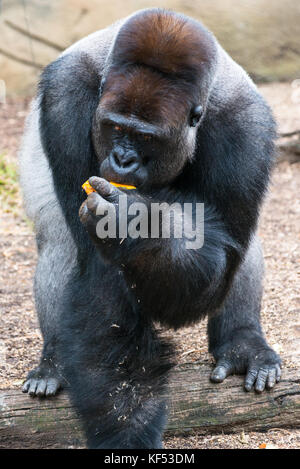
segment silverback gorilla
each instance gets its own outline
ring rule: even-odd
[[[160,9],[146,9],[137,13],[83,39],[68,49],[44,70],[27,124],[21,152],[21,178],[28,214],[34,221],[39,255],[34,284],[35,298],[44,344],[40,365],[29,374],[22,390],[33,396],[50,396],[67,383],[72,401],[82,419],[89,448],[160,448],[167,412],[165,399],[168,374],[173,362],[171,344],[159,337],[156,324],[173,328],[189,325],[208,315],[209,348],[217,363],[210,379],[219,383],[232,373],[246,374],[245,389],[259,392],[273,387],[280,378],[280,359],[266,342],[260,324],[263,266],[261,249],[255,233],[262,199],[266,191],[274,156],[275,125],[270,110],[245,72],[224,51],[210,32],[199,22],[180,14]],[[186,249],[183,238],[152,238],[100,239],[96,232],[100,209],[114,206],[118,215],[118,196],[125,193],[129,204],[139,201],[148,206],[155,201],[161,203],[204,202],[204,245],[198,249]],[[80,186],[89,178],[95,192],[86,197]],[[135,185],[137,190],[120,190],[107,181]]]

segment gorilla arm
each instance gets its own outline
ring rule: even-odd
[[[113,204],[118,215],[118,202],[121,191],[113,187],[106,180],[94,177],[89,180],[98,193],[92,193],[81,207],[80,217],[102,257],[112,263],[122,267],[128,286],[134,294],[133,301],[148,315],[152,318],[175,328],[198,320],[205,314],[216,309],[223,300],[230,285],[230,277],[227,273],[228,269],[232,270],[231,265],[231,257],[238,247],[236,242],[228,235],[223,224],[211,209],[205,209],[204,230],[205,243],[201,249],[186,249],[186,242],[191,240],[186,232],[181,239],[173,238],[141,238],[133,239],[128,237],[123,240],[119,238],[99,239],[96,233],[96,225],[100,218],[97,214],[100,207],[106,208],[108,204]],[[128,206],[137,201],[150,205],[151,201],[131,192],[128,198]]]

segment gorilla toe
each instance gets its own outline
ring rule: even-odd
[[[244,385],[246,391],[253,389],[259,393],[263,392],[265,389],[269,390],[273,388],[276,383],[280,381],[281,373],[281,361],[277,354],[269,347],[265,344],[263,338],[254,339],[250,335],[247,341],[246,337],[242,340],[237,337],[234,341],[224,344],[215,354],[217,357],[217,363],[211,375],[211,381],[217,383],[221,382],[230,375],[235,374],[246,374]]]
[[[59,390],[65,385],[64,380],[57,370],[54,367],[44,364],[39,366],[30,372],[27,377],[23,385],[22,390],[23,393],[27,393],[32,397],[36,396],[41,397],[50,397],[56,395]]]

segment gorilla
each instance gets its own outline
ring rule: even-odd
[[[40,365],[29,373],[22,390],[33,396],[53,396],[63,385],[68,388],[72,402],[82,420],[89,448],[160,448],[167,414],[166,402],[168,374],[173,364],[173,345],[159,336],[159,327],[179,328],[208,317],[209,349],[217,363],[210,378],[215,382],[221,382],[230,374],[245,374],[245,391],[271,389],[280,378],[280,359],[267,343],[260,325],[263,268],[262,253],[256,233],[260,207],[266,191],[274,159],[275,124],[269,108],[244,70],[229,57],[212,34],[199,22],[178,13],[154,8],[140,11],[81,40],[69,48],[43,71],[26,127],[20,157],[21,179],[28,216],[34,221],[38,254],[34,286],[35,299],[44,345]],[[110,207],[120,218],[119,201],[122,194],[127,196],[128,205],[141,201],[147,208],[153,203],[204,203],[204,243],[200,249],[186,249],[185,240],[191,233],[187,232],[183,238],[120,237],[99,238],[96,226]],[[88,178],[94,190],[87,198],[81,187]],[[110,182],[135,185],[136,191],[113,186]],[[174,210],[173,219],[178,221]]]

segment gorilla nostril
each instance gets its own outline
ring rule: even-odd
[[[134,166],[137,162],[137,156],[131,152],[126,153],[114,150],[111,155],[114,166],[118,167],[122,169],[128,169]]]
[[[122,164],[122,155],[118,152],[114,151],[112,155],[115,163],[119,166],[123,165]]]
[[[126,159],[121,163],[121,166],[125,168],[131,166],[136,162],[136,158],[132,157],[130,157]]]

